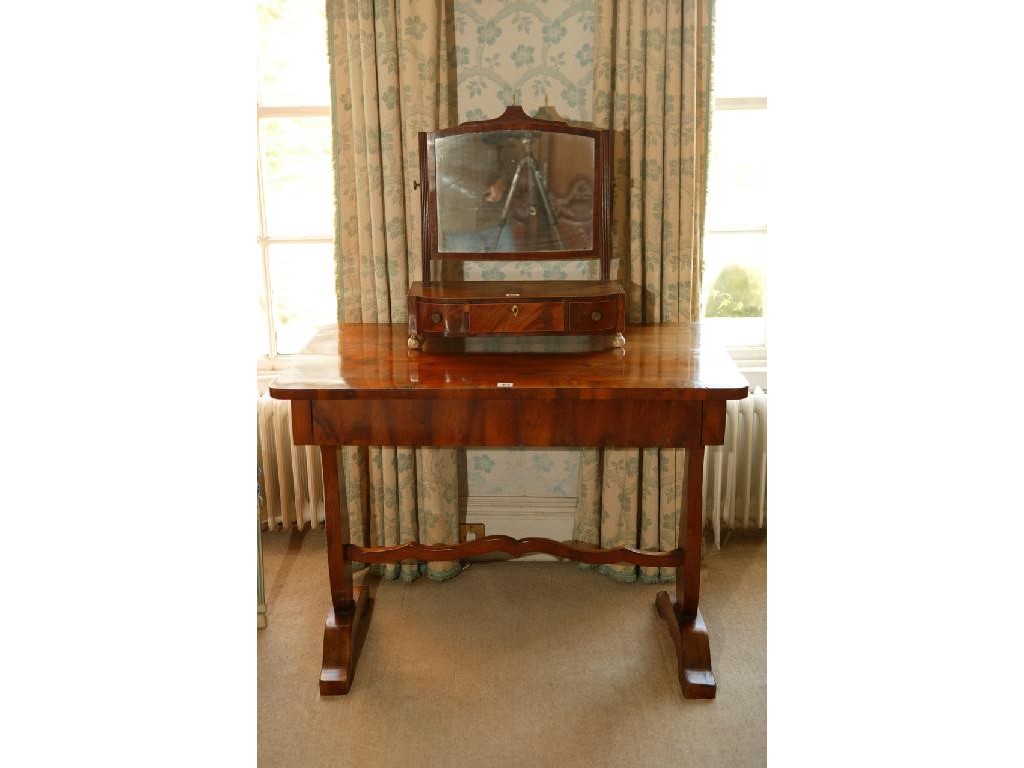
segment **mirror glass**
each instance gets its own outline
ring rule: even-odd
[[[528,252],[591,250],[593,245],[595,141],[590,137],[556,132],[500,130],[462,134],[438,138],[435,143],[438,251],[447,253]]]

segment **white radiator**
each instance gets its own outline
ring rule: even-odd
[[[708,447],[705,456],[703,494],[704,502],[703,519],[706,527],[709,523],[713,530],[716,548],[721,547],[721,529],[764,528],[766,519],[767,455],[767,394],[758,386],[748,397],[740,401],[728,401],[725,441],[722,446]]]
[[[324,521],[324,500],[322,480],[322,469],[319,449],[313,446],[293,446],[290,422],[290,401],[273,399],[264,395],[257,398],[257,424],[258,464],[261,471],[263,482],[259,513],[260,522],[272,530],[279,526],[286,528],[294,526],[301,530],[307,526],[316,527]]]

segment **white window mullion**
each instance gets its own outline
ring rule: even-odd
[[[334,242],[333,236],[298,236],[288,237],[264,236],[258,238],[259,242],[270,244],[329,244]]]
[[[717,110],[767,109],[767,97],[716,97],[714,107]]]
[[[257,118],[274,117],[331,117],[330,105],[294,105],[292,106],[257,106]]]
[[[737,226],[722,226],[705,228],[705,233],[722,233],[745,234],[767,234],[767,225]]]
[[[261,255],[261,272],[266,310],[265,315],[267,326],[269,347],[268,356],[271,361],[277,357],[277,343],[275,327],[273,319],[273,296],[270,278],[269,249],[267,234],[263,192],[262,155],[260,140],[259,123],[257,119],[256,143],[257,159],[257,197],[260,251]]]

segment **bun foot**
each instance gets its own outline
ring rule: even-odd
[[[621,333],[617,333],[614,338],[612,343],[614,347],[621,348],[625,346],[625,336]]]
[[[419,350],[421,347],[421,341],[419,337],[415,335],[410,335],[407,343],[410,350]]]

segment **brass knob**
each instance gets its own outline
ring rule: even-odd
[[[600,311],[593,311],[590,316],[591,320],[595,322],[600,321],[602,316]]]
[[[518,306],[519,305],[513,305],[511,309],[512,313],[514,317],[518,317],[519,312],[520,310]]]
[[[431,321],[436,324],[441,322],[441,314],[438,312],[433,312],[431,315]]]

